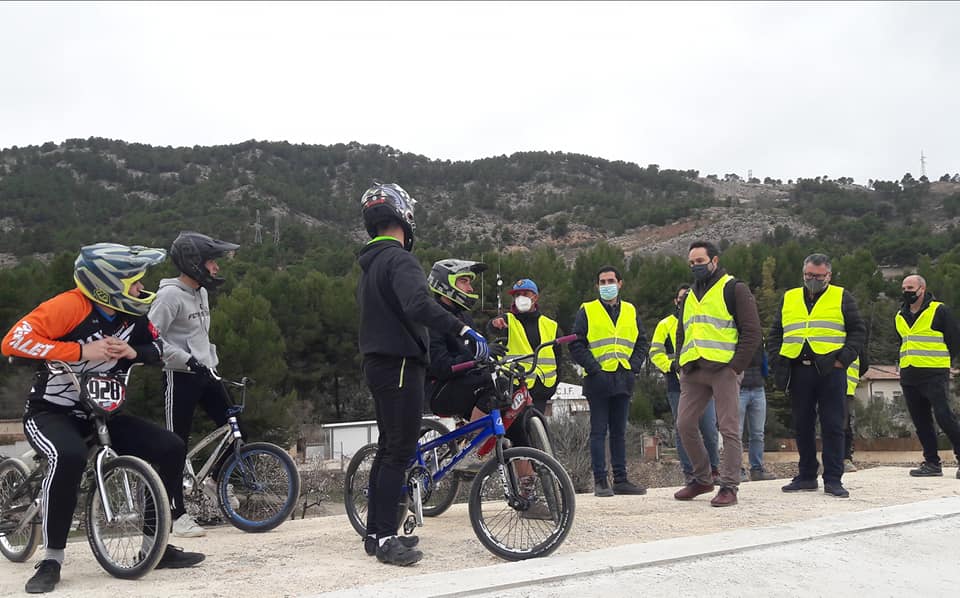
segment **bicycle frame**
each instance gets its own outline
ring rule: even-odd
[[[215,464],[222,456],[232,442],[235,453],[244,445],[237,418],[237,416],[244,411],[246,386],[250,380],[244,376],[239,383],[218,377],[218,381],[233,386],[241,388],[241,402],[237,405],[230,405],[227,410],[227,422],[210,433],[191,449],[186,456],[186,472],[193,476],[195,482],[206,478]],[[220,442],[205,462],[198,473],[194,472],[192,461],[198,452],[219,438]],[[241,466],[241,471],[246,475],[245,469]]]

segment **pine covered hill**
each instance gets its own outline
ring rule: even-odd
[[[374,179],[399,182],[416,198],[419,241],[433,246],[485,251],[552,245],[570,261],[580,249],[604,239],[627,252],[683,254],[693,238],[708,238],[727,244],[756,242],[770,235],[820,238],[861,246],[891,227],[915,226],[936,233],[954,225],[960,204],[960,184],[915,182],[908,174],[902,182],[878,183],[871,189],[818,179],[798,180],[797,184],[742,182],[735,175],[699,177],[697,170],[676,171],[567,153],[529,152],[465,162],[436,160],[382,146],[352,143],[329,146],[250,141],[234,145],[186,148],[158,147],[94,137],[0,151],[0,260],[8,265],[27,255],[74,251],[81,245],[100,240],[167,246],[177,230],[195,228],[246,244],[254,240],[256,216],[259,209],[264,237],[269,243],[277,226],[290,253],[365,239],[358,217],[358,198]],[[907,262],[926,249],[924,234],[905,248],[883,242],[878,262]]]

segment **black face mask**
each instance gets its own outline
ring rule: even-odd
[[[709,262],[704,264],[697,264],[690,267],[694,277],[696,281],[701,281],[709,278],[712,273],[709,267],[710,265]]]
[[[903,291],[903,298],[904,304],[908,305],[912,305],[919,299],[918,295],[916,291]]]

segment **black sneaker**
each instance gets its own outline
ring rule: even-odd
[[[788,484],[782,487],[782,492],[810,491],[814,491],[819,488],[817,480],[806,480],[798,478],[793,478],[793,480]]]
[[[378,561],[382,563],[403,566],[407,566],[412,565],[421,560],[423,556],[421,551],[415,548],[405,546],[399,538],[395,536],[389,539],[383,544],[378,546],[376,550],[376,557]]]
[[[828,483],[824,482],[824,493],[839,498],[849,498],[849,491],[843,487],[842,483]]]
[[[25,591],[31,594],[52,592],[60,579],[61,564],[55,560],[50,559],[40,560],[35,567],[37,571],[26,584]]]
[[[185,552],[182,548],[171,545],[167,545],[165,552],[155,568],[158,569],[174,569],[191,567],[205,560],[205,555],[201,553],[191,552]]]
[[[918,468],[912,469],[909,472],[910,476],[917,477],[938,477],[942,476],[942,468],[940,464],[935,464],[924,461]]]
[[[648,491],[644,487],[626,480],[621,481],[614,481],[612,488],[615,495],[644,495]]]
[[[611,488],[607,479],[599,481],[595,481],[595,488],[594,495],[598,497],[610,497],[614,496],[614,492]]]
[[[378,542],[376,538],[372,536],[366,536],[364,540],[364,550],[368,556],[374,556],[376,553]],[[419,537],[414,535],[408,536],[396,536],[402,545],[408,548],[412,548],[417,546],[419,542]]]

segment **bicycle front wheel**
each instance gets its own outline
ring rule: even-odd
[[[424,516],[429,517],[439,516],[451,506],[459,493],[460,481],[455,472],[451,471],[441,479],[435,482],[431,479],[428,499],[422,503],[422,511]],[[451,441],[423,454],[425,466],[431,476],[448,464],[457,453],[457,444]],[[440,422],[430,419],[423,419],[421,423],[421,431],[419,441],[420,445],[449,433],[448,429]]]
[[[9,458],[0,462],[0,534],[0,552],[11,562],[24,562],[34,554],[42,539],[42,531],[38,521],[23,522],[22,518],[26,515],[33,501],[31,494],[23,485],[30,474],[29,468],[19,459]],[[4,532],[8,527],[12,531]]]
[[[575,494],[572,483],[567,473],[556,459],[539,450],[519,446],[503,452],[505,480],[501,474],[498,460],[494,459],[484,465],[471,486],[469,505],[470,520],[477,537],[486,548],[501,558],[513,561],[545,556],[556,550],[565,539],[573,525],[575,506]],[[511,489],[506,494],[504,484]]]
[[[300,494],[301,482],[299,472],[292,458],[279,446],[264,442],[256,442],[244,445],[224,466],[218,481],[218,499],[224,515],[235,527],[248,532],[264,532],[274,529],[286,520],[293,511]]]
[[[87,539],[98,562],[112,576],[125,579],[137,579],[153,569],[162,557],[166,548],[171,523],[170,502],[159,475],[144,460],[131,456],[120,456],[107,461],[103,468],[104,490],[113,518],[108,520],[100,489],[95,485],[87,495],[85,517]]]

